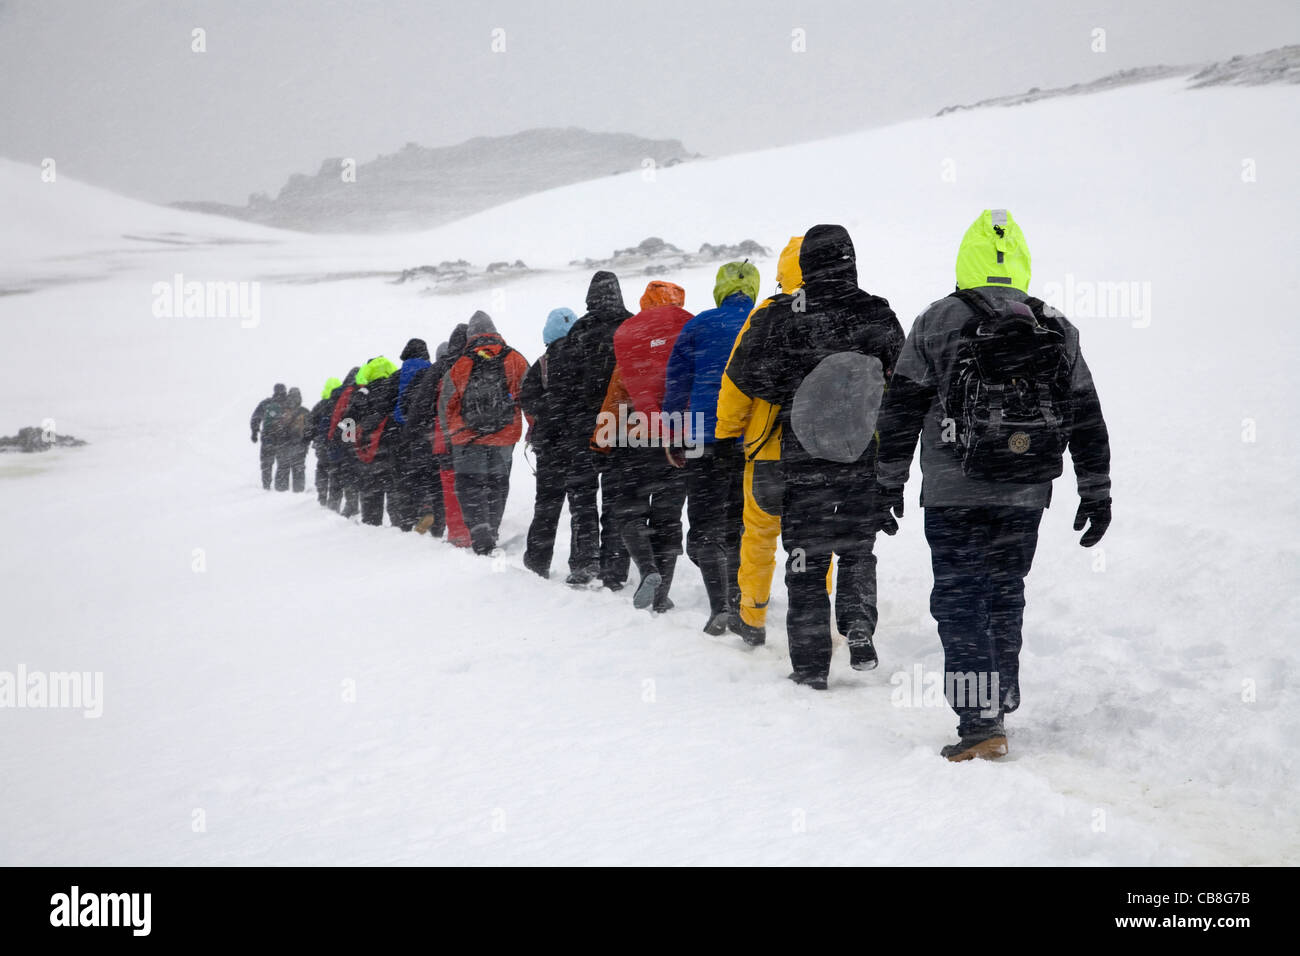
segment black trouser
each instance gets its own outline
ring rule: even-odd
[[[277,465],[274,484],[276,491],[285,491],[289,489],[292,478],[292,492],[299,493],[305,491],[305,462],[306,456],[305,449],[298,448],[282,448],[277,455]]]
[[[390,522],[396,524],[390,494],[392,475],[391,470],[385,466],[358,464],[359,503],[362,523],[378,526],[382,525],[386,501],[388,505]]]
[[[715,445],[704,445],[704,454],[697,458],[686,460],[685,471],[688,524],[686,551],[693,563],[700,569],[708,595],[711,615],[739,608],[739,588],[737,576],[740,560],[740,544],[743,525],[744,490],[744,458],[742,453],[715,455]]]
[[[270,490],[272,486],[272,478],[273,470],[277,457],[277,447],[263,437],[259,451],[262,485],[265,490]]]
[[[596,502],[598,476],[584,456],[575,462],[573,456],[557,450],[538,447],[534,514],[528,533],[524,565],[535,571],[548,571],[552,562],[555,539],[562,508],[567,498],[570,514],[570,571],[595,570],[599,560],[599,541],[600,533]]]
[[[682,511],[686,493],[685,475],[669,464],[661,447],[615,449],[611,454],[610,470],[604,475],[613,495],[612,516],[621,532],[627,553],[642,577],[652,572],[664,574],[666,565],[674,563],[682,551]]]
[[[934,584],[930,603],[945,653],[945,695],[959,718],[958,732],[962,735],[979,732],[993,724],[1002,713],[1014,712],[1019,702],[1019,653],[1021,649],[1025,578],[1030,569],[1036,548],[1042,509],[993,507],[969,508],[925,508],[924,514],[925,533],[931,549]]]
[[[508,495],[513,456],[513,446],[488,446],[472,445],[459,447],[454,450],[455,487],[464,523],[469,531],[473,548],[477,554],[486,554],[495,549]]]
[[[324,507],[330,506],[331,494],[332,490],[331,485],[332,474],[322,452],[318,452],[315,457],[314,482],[319,504]]]
[[[429,441],[421,436],[404,436],[396,449],[396,471],[390,493],[390,510],[394,517],[394,523],[404,531],[409,531],[424,515],[433,514],[436,520],[431,530],[439,537],[444,526],[442,491],[438,461],[433,455]]]
[[[876,560],[873,552],[874,534],[864,534],[865,512],[874,478],[869,467],[858,463],[844,464],[808,459],[786,463],[786,484],[783,501],[782,538],[787,554],[785,578],[788,599],[787,628],[791,661],[795,672],[825,678],[832,655],[829,600],[826,582],[833,554],[838,556],[835,609],[837,628],[847,636],[851,631],[873,635],[878,617],[876,597]]]
[[[344,453],[345,457],[341,460],[337,468],[336,474],[339,478],[342,491],[342,508],[341,513],[343,517],[350,518],[358,513],[360,509],[360,479],[359,470],[361,466],[356,460],[350,447],[345,447]]]
[[[600,579],[608,586],[619,587],[627,580],[630,562],[630,556],[624,542],[622,530],[616,515],[619,481],[617,476],[611,477],[612,464],[603,454],[595,460],[599,464],[598,477],[600,485],[600,534],[599,551]],[[617,455],[620,450],[616,450],[609,455]]]

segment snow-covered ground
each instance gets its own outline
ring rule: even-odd
[[[0,161],[0,362],[0,433],[53,418],[58,431],[90,440],[83,448],[1,457],[0,670],[102,672],[102,717],[75,710],[0,709],[0,864],[545,863],[1252,864],[1300,861],[1296,806],[1300,611],[1297,413],[1300,91],[1287,87],[1187,91],[1179,80],[1108,93],[928,119],[826,141],[564,187],[421,235],[311,238],[147,206]],[[519,454],[505,524],[506,558],[480,559],[418,536],[349,524],[303,497],[262,492],[246,417],[275,380],[301,386],[309,404],[325,378],[419,334],[433,345],[479,306],[533,359],[548,309],[581,306],[588,276],[565,266],[657,235],[684,248],[754,238],[775,249],[817,221],[844,222],[856,239],[862,285],[889,298],[905,322],[951,288],[956,242],[977,212],[992,205],[1012,208],[1035,251],[1034,292],[1058,284],[1079,327],[1112,431],[1116,519],[1098,554],[1077,547],[1072,481],[1059,480],[1029,584],[1021,710],[1010,719],[1012,756],[998,763],[951,765],[935,756],[955,723],[946,707],[898,706],[898,675],[941,670],[915,478],[901,534],[880,541],[881,670],[859,675],[838,647],[826,695],[786,682],[783,587],[777,586],[767,648],[703,636],[705,597],[693,566],[680,567],[673,612],[660,619],[632,610],[629,594],[575,592],[521,570],[518,551],[531,511],[531,476]],[[463,257],[474,262],[521,258],[540,273],[468,294],[425,295],[377,277],[307,283],[276,278],[392,270]],[[180,273],[189,281],[260,281],[259,319],[155,317],[153,286]],[[1124,315],[1093,315],[1085,297],[1100,282],[1138,283]],[[711,268],[676,274],[694,311],[710,305]],[[622,276],[630,305],[647,277]]]

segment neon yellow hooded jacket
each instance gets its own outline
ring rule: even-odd
[[[780,427],[777,423],[779,407],[760,399],[752,398],[740,390],[729,376],[724,373],[718,400],[715,437],[719,439],[743,437],[747,455],[757,460],[778,460],[780,456]],[[803,237],[792,237],[780,254],[777,269],[777,279],[784,294],[791,294],[803,284],[799,260]],[[770,305],[772,298],[767,298],[757,305],[741,329],[732,348],[732,354],[758,313]]]
[[[959,248],[956,264],[956,282],[959,289],[970,289],[985,286],[1011,287],[1027,293],[1031,272],[1031,261],[1029,249],[1023,233],[1008,210],[1000,209],[990,210],[986,208],[967,230]]]

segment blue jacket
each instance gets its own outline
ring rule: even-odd
[[[420,371],[431,367],[432,362],[423,358],[411,358],[404,361],[399,370],[399,380],[396,401],[393,416],[398,425],[406,425],[403,407],[403,398],[407,389],[415,375]]]
[[[723,374],[737,337],[753,307],[753,301],[740,291],[729,296],[716,308],[699,313],[683,327],[677,339],[668,363],[666,375],[666,388],[662,407],[665,412],[704,413],[703,434],[697,434],[692,423],[690,434],[693,441],[712,444],[715,440],[717,402]]]

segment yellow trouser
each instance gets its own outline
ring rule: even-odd
[[[781,518],[762,509],[755,498],[753,484],[756,464],[779,467],[776,462],[770,460],[746,461],[744,476],[743,534],[740,549],[740,564],[737,577],[741,595],[739,613],[742,620],[750,626],[764,627],[776,562],[775,555],[781,531]],[[827,594],[832,592],[832,568],[827,568]]]

